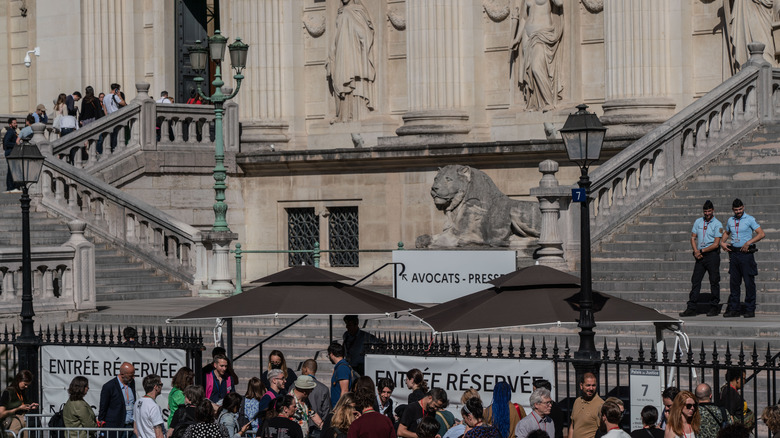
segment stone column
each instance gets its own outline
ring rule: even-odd
[[[468,59],[473,57],[467,43],[469,31],[463,27],[470,13],[470,0],[406,0],[407,28],[407,79],[409,111],[403,115],[404,125],[395,132],[400,136],[409,135],[435,135],[445,141],[457,140],[470,132],[469,115],[463,108],[469,107],[470,98],[466,66],[471,65]]]
[[[301,25],[294,26],[292,21],[294,16],[292,2],[285,0],[238,0],[233,2],[230,9],[232,24],[228,35],[230,43],[238,36],[249,46],[247,65],[244,71],[246,92],[240,91],[234,100],[241,106],[242,129],[241,140],[244,145],[279,143],[289,142],[289,120],[292,116],[293,98],[297,94],[293,86],[294,75],[293,54],[301,49],[293,47],[293,31],[300,32]],[[228,59],[223,64],[223,74],[226,78],[226,83],[232,84],[232,72]]]
[[[539,170],[543,175],[538,187],[531,189],[530,194],[538,198],[542,215],[541,231],[538,243],[540,248],[536,253],[539,264],[566,271],[568,267],[564,258],[563,242],[561,235],[559,223],[561,206],[559,200],[570,196],[570,187],[560,187],[555,176],[559,168],[559,164],[552,160],[545,160],[539,164]]]
[[[674,112],[675,104],[671,97],[670,81],[672,64],[672,39],[673,9],[678,10],[679,6],[671,7],[672,0],[604,0],[604,33],[606,57],[606,83],[604,113],[600,120],[606,125],[623,125],[609,128],[610,135],[633,132],[644,133],[668,119]]]

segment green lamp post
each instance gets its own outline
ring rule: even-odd
[[[227,42],[227,38],[222,35],[219,30],[216,30],[214,36],[210,37],[208,43],[208,49],[202,47],[200,41],[196,41],[196,46],[189,49],[189,55],[192,68],[197,71],[205,71],[209,55],[216,65],[215,77],[212,83],[215,90],[213,95],[209,96],[203,93],[201,86],[205,79],[199,76],[195,78],[199,95],[204,99],[209,100],[215,105],[215,167],[213,171],[215,196],[214,210],[215,220],[212,231],[217,232],[230,232],[226,216],[228,207],[225,202],[226,178],[226,169],[224,165],[223,117],[224,111],[223,104],[237,95],[244,77],[241,73],[245,67],[249,46],[242,42],[240,38],[236,38],[235,42],[228,46],[233,70],[235,71],[234,78],[236,82],[236,87],[231,94],[227,95],[222,92],[222,87],[225,83],[222,79],[221,67]]]

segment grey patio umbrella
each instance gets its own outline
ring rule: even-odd
[[[405,312],[420,308],[420,306],[359,287],[346,284],[340,281],[352,279],[312,266],[296,266],[255,281],[267,284],[249,289],[240,294],[213,303],[171,319],[177,320],[223,318],[279,315],[328,315],[351,314],[366,316]]]
[[[530,266],[492,280],[493,287],[412,313],[437,332],[443,333],[550,324],[576,324],[580,313],[578,304],[580,291],[579,278],[547,266]],[[638,322],[673,323],[679,321],[653,309],[606,294],[593,291],[593,298],[596,323],[629,323]]]

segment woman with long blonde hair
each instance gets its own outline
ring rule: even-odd
[[[328,416],[324,422],[321,438],[345,438],[349,428],[353,421],[361,415],[356,409],[354,396],[352,392],[347,392],[342,395],[332,411]]]
[[[701,423],[701,419],[696,398],[690,391],[681,391],[675,398],[669,412],[668,420],[664,436],[664,438],[695,438],[699,432]]]

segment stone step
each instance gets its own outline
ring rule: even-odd
[[[146,275],[140,277],[136,271],[136,277],[129,276],[121,277],[104,275],[100,277],[96,277],[96,285],[101,286],[110,286],[115,285],[122,286],[127,285],[128,278],[133,278],[134,285],[152,285],[167,284],[167,279],[156,275],[153,270],[146,270]]]

